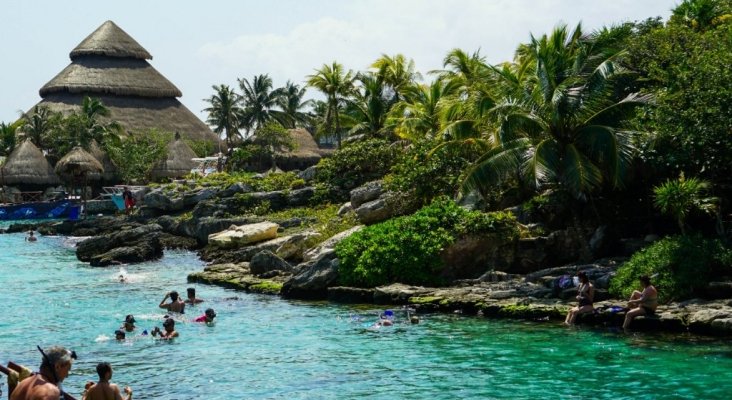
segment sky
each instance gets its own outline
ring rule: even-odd
[[[338,61],[348,69],[364,71],[382,54],[402,54],[414,60],[418,70],[423,73],[441,68],[443,58],[451,49],[459,48],[469,52],[479,51],[491,64],[510,60],[517,45],[528,41],[531,35],[543,35],[562,22],[573,26],[580,22],[587,32],[606,26],[658,16],[667,19],[672,9],[680,0],[318,0],[221,1],[163,0],[88,1],[66,0],[3,0],[0,27],[0,121],[9,122],[16,120],[20,111],[27,111],[40,100],[39,89],[69,64],[69,52],[106,20],[112,20],[152,54],[151,65],[178,87],[184,95],[179,100],[204,121],[205,99],[213,94],[212,85],[225,84],[238,88],[237,79],[267,73],[272,77],[275,87],[284,86],[287,80],[300,84],[322,64]],[[313,90],[308,97],[317,97]]]

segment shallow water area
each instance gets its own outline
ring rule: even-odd
[[[729,340],[675,335],[624,334],[581,328],[564,328],[562,324],[490,320],[449,315],[421,315],[420,325],[406,324],[404,312],[396,310],[396,326],[374,328],[381,310],[374,306],[353,306],[314,302],[286,301],[274,296],[252,295],[211,286],[186,284],[186,274],[204,267],[192,252],[168,251],[160,261],[121,267],[93,268],[76,260],[72,245],[63,237],[40,237],[36,243],[25,243],[23,234],[0,235],[0,362],[11,360],[37,369],[41,358],[35,346],[65,345],[80,355],[63,387],[78,398],[86,380],[96,380],[95,365],[102,360],[112,363],[115,383],[133,386],[135,399],[256,399],[433,398],[438,399],[533,398],[563,399],[570,398],[728,398],[732,385],[732,345]],[[184,296],[186,287],[196,287],[198,296],[207,300],[176,318],[180,338],[167,342],[132,334],[122,343],[112,338],[127,314],[134,314],[139,331],[161,325],[165,311],[156,307],[167,291],[176,290]],[[211,306],[219,313],[213,327],[189,321]],[[119,274],[126,276],[127,283],[119,283]]]

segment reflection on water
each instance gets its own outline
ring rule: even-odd
[[[112,362],[116,382],[134,387],[136,399],[231,399],[254,398],[292,399],[397,398],[633,398],[727,398],[732,384],[732,350],[729,341],[679,335],[630,335],[587,329],[566,329],[558,323],[496,321],[452,315],[420,315],[420,324],[410,324],[405,310],[394,308],[394,326],[374,325],[386,311],[375,306],[334,305],[322,302],[285,301],[274,296],[252,295],[204,285],[192,285],[206,302],[186,309],[186,313],[176,317],[180,338],[167,342],[139,334],[161,324],[166,311],[157,307],[168,290],[185,293],[187,273],[202,269],[202,263],[189,252],[167,252],[164,259],[146,264],[96,268],[78,262],[63,238],[42,237],[31,246],[23,244],[23,235],[0,235],[0,304],[6,306],[0,316],[0,356],[37,368],[40,360],[34,345],[63,344],[80,354],[64,387],[78,396],[85,381],[96,378],[95,367],[100,360]],[[127,314],[135,315],[137,330],[121,342],[113,338]],[[213,326],[190,322],[210,306],[219,313]],[[126,277],[126,283],[119,283],[119,275]]]

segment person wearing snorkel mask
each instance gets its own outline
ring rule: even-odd
[[[44,351],[39,348],[42,354],[42,362],[38,373],[20,382],[11,395],[9,400],[52,400],[61,399],[63,391],[61,390],[60,385],[69,374],[72,364],[73,359],[76,359],[76,354],[60,346],[53,346]]]

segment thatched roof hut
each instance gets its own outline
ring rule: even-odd
[[[2,180],[1,185],[46,185],[50,186],[59,184],[60,180],[43,154],[30,140],[26,140],[15,148],[9,156],[0,171],[0,176]]]
[[[100,147],[96,140],[92,140],[89,151],[102,165],[104,171],[101,175],[101,179],[107,181],[113,181],[116,177],[117,171],[117,167],[114,165],[106,151]]]
[[[98,97],[111,112],[110,118],[120,123],[127,132],[143,133],[153,128],[170,132],[180,132],[183,137],[192,140],[207,140],[219,143],[219,137],[189,110],[177,100],[182,95],[181,91],[147,62],[153,57],[136,41],[111,21],[106,21],[70,52],[71,63],[38,91],[43,99],[38,105],[46,105],[52,110],[67,114],[79,109],[84,96]]]
[[[152,170],[152,178],[180,178],[190,173],[192,169],[196,167],[196,163],[191,160],[197,156],[193,150],[177,135],[176,139],[167,146],[167,159],[163,162],[159,164]]]
[[[60,176],[69,179],[84,177],[88,179],[100,179],[101,175],[104,171],[102,164],[91,154],[79,146],[77,146],[59,160],[55,167],[55,172]]]
[[[321,152],[311,134],[307,130],[300,128],[295,129],[289,129],[288,131],[295,144],[294,150],[287,152],[281,152],[276,154],[276,162],[277,166],[284,170],[293,170],[297,169],[302,170],[318,163],[321,158]]]

